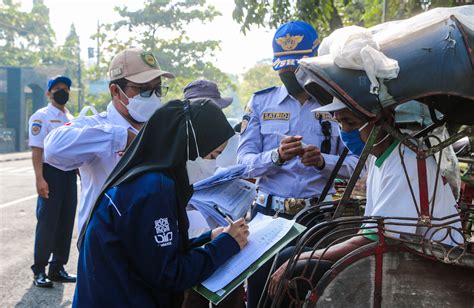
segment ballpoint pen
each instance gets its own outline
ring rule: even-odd
[[[282,138],[284,138],[289,137],[289,136],[282,133],[278,131],[273,131],[272,134],[276,135]],[[301,141],[302,147],[304,147],[302,148],[307,147],[307,143],[306,145],[305,143]]]
[[[222,212],[216,204],[215,203],[214,208],[221,216],[225,218],[227,222],[231,225],[234,223],[230,216],[229,215]]]

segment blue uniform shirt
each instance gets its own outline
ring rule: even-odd
[[[279,147],[281,137],[272,132],[276,131],[286,135],[299,135],[303,137],[303,143],[320,147],[322,142],[325,138],[321,129],[321,125],[317,114],[310,112],[321,105],[315,100],[311,99],[301,105],[298,100],[289,95],[285,87],[281,86],[266,89],[255,93],[249,103],[247,113],[244,117],[244,121],[248,121],[247,127],[242,130],[238,151],[238,163],[247,164],[250,177],[259,177],[258,187],[264,192],[281,197],[308,198],[320,195],[324,186],[344,148],[343,142],[339,140],[339,127],[336,121],[328,114],[321,115],[323,121],[329,121],[331,125],[331,150],[330,154],[323,154],[326,166],[320,171],[312,166],[308,167],[301,163],[301,157],[296,157],[281,166],[273,165],[271,158],[271,151]],[[358,157],[350,154],[346,158],[339,173],[343,177],[350,177],[357,163]]]
[[[146,173],[131,181],[109,189],[102,197],[101,202],[88,226],[79,256],[77,282],[73,307],[172,307],[177,294],[205,280],[221,265],[240,250],[238,243],[228,233],[223,233],[202,247],[191,248],[184,253],[180,251],[180,238],[178,227],[174,182],[162,173],[152,172]],[[196,246],[210,240],[210,231],[191,243]]]

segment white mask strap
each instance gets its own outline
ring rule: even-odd
[[[357,130],[360,132],[366,127],[368,127],[366,126],[370,123],[368,122],[367,122]]]
[[[198,157],[200,157],[200,154],[197,142],[197,140],[194,128],[191,120],[187,120],[186,123],[187,142],[187,160],[189,160],[189,126],[191,126],[191,129],[193,134],[193,138],[195,142],[196,149]]]
[[[391,135],[387,133],[387,135],[378,142],[374,144],[373,143],[373,147],[376,147],[377,146],[387,139],[387,138]]]
[[[119,87],[120,93],[121,91],[123,95],[128,99],[130,99],[130,97],[128,97],[128,95],[123,91],[121,87],[117,84],[118,89]]]

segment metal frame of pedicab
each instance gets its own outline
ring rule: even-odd
[[[371,256],[375,257],[374,283],[372,298],[374,307],[382,307],[383,255],[392,252],[409,252],[430,260],[456,266],[462,266],[472,273],[474,287],[474,254],[473,243],[466,242],[466,236],[474,237],[473,230],[459,230],[449,225],[459,220],[465,226],[470,213],[474,213],[474,209],[465,206],[462,214],[437,219],[432,217],[433,207],[430,212],[430,203],[434,204],[434,195],[431,202],[428,195],[426,164],[426,158],[436,153],[441,155],[441,150],[463,137],[474,135],[474,123],[466,123],[470,126],[432,147],[426,149],[425,142],[428,137],[438,138],[429,134],[433,129],[453,119],[453,109],[440,120],[435,116],[433,103],[428,103],[434,124],[412,136],[400,133],[379,120],[372,131],[342,198],[336,206],[330,203],[321,203],[297,215],[296,221],[311,227],[299,240],[282,279],[279,284],[275,297],[270,302],[265,290],[259,303],[260,307],[270,303],[272,307],[281,307],[284,299],[289,300],[285,305],[311,307],[316,306],[328,285],[342,272],[351,265],[360,260]],[[398,217],[342,217],[347,204],[351,203],[350,197],[354,186],[363,168],[378,133],[381,129],[417,153],[417,162],[419,197],[418,205],[410,188],[418,215],[418,219]],[[325,247],[322,258],[328,247],[356,236],[364,236],[357,231],[365,229],[368,234],[378,235],[378,241],[359,248],[339,260],[314,284],[311,280],[316,273],[319,263],[315,266],[305,262],[303,274],[294,276],[296,266],[299,256],[305,247],[310,247],[313,253],[317,250]],[[368,119],[373,119],[377,117],[367,106],[360,105],[346,90],[324,73],[323,68],[319,71],[311,70],[302,63],[297,73],[299,80],[310,94],[320,94],[319,101],[336,96],[355,112]],[[412,99],[423,100],[430,97],[437,101],[440,97],[454,98],[457,104],[471,104],[474,108],[474,94],[450,92],[445,90],[438,92],[431,89],[423,93],[411,93],[398,99],[395,103],[400,104]],[[458,35],[465,45],[471,69],[474,70],[474,56],[472,36],[468,37],[462,24],[452,15],[446,22],[450,23],[448,37]],[[423,227],[427,230],[421,235],[403,234],[389,228],[395,225]],[[452,247],[443,245],[442,241],[449,237],[454,241],[454,232],[462,233],[464,242]],[[341,156],[337,165],[323,192],[327,194],[346,155],[347,149]],[[301,284],[306,284],[306,289],[310,290],[301,299],[296,295]],[[438,240],[432,238],[438,232],[443,232],[443,238]],[[375,97],[380,107],[379,111],[384,108],[380,98]],[[474,82],[474,73],[466,77]],[[439,157],[437,176],[439,175],[441,157]],[[399,238],[390,237],[394,233],[399,233]],[[470,108],[463,105],[462,111]],[[308,71],[313,75],[309,78]],[[272,271],[275,269],[275,260]],[[458,29],[457,33],[451,32]]]

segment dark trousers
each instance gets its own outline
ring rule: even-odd
[[[257,307],[261,296],[262,296],[262,300],[260,307],[270,307],[272,301],[268,295],[262,295],[268,277],[270,273],[273,262],[272,258],[256,271],[248,280],[247,300],[248,300],[247,308],[253,308]],[[319,261],[318,267],[312,279],[313,286],[315,286],[318,281],[333,264],[332,262],[326,261]],[[295,247],[289,247],[280,252],[277,258],[275,271],[292,256]],[[298,280],[298,294],[292,294],[293,297],[303,300],[305,299],[309,287],[307,284],[303,285]],[[301,276],[304,270],[305,264],[307,260],[297,262],[292,277]],[[316,260],[310,260],[310,265],[304,274],[309,276],[318,261]],[[279,307],[289,307],[290,303],[289,302],[288,296],[284,296],[283,300],[279,302]],[[304,249],[304,251],[312,251],[309,247],[308,249]]]
[[[43,164],[43,176],[48,184],[49,190],[49,198],[47,199],[38,196],[36,215],[37,217],[34,252],[34,263],[32,269],[35,275],[41,272],[44,272],[52,253],[52,258],[49,268],[49,272],[53,273],[63,269],[63,265],[68,261],[77,203],[76,171],[62,171],[47,164]]]

